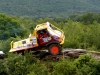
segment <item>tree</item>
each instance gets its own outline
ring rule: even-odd
[[[0,40],[5,40],[11,37],[14,37],[23,35],[25,30],[20,24],[18,21],[19,20],[15,20],[11,17],[4,14],[0,14]]]

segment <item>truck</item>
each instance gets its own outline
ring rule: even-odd
[[[19,53],[28,50],[26,51],[31,51],[29,50],[34,51],[35,51],[47,49],[49,53],[53,55],[57,55],[61,53],[62,49],[62,45],[64,44],[65,36],[63,31],[57,27],[53,25],[49,22],[45,22],[47,23],[44,23],[36,25],[36,27],[34,29],[32,34],[30,34],[28,38],[21,40],[13,42],[15,41],[13,41],[10,43],[11,47],[12,48],[8,51],[14,53],[15,52]]]

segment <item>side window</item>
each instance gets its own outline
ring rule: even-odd
[[[38,36],[41,37],[49,37],[50,36],[48,31],[46,30],[48,29],[44,29],[39,31],[38,32]]]

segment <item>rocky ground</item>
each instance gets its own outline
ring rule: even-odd
[[[59,60],[61,58],[68,58],[66,59],[71,58],[77,58],[81,55],[85,54],[90,55],[94,58],[98,60],[100,60],[100,52],[96,51],[90,51],[83,49],[74,49],[68,48],[70,49],[66,48],[67,49],[63,49],[62,53],[58,55],[53,55],[49,54],[47,50],[44,50],[36,54],[38,55],[34,56],[40,59],[47,60]]]

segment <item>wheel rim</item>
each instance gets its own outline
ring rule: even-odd
[[[51,49],[51,53],[55,55],[58,54],[59,50],[60,49],[56,46],[53,46]]]

